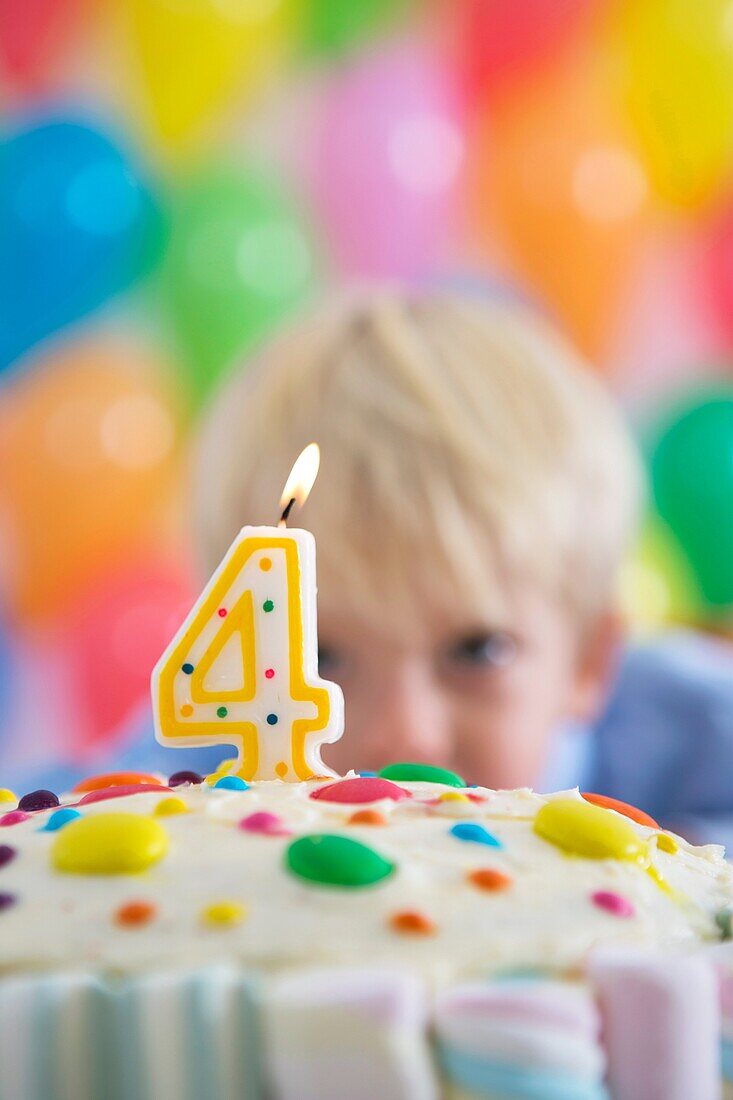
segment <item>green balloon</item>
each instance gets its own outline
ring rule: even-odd
[[[694,391],[659,428],[650,459],[652,484],[657,510],[677,539],[691,567],[703,596],[712,609],[733,604],[733,386],[723,385],[715,390]]]
[[[318,55],[337,56],[384,32],[406,14],[414,0],[304,0],[303,12],[305,45],[307,52]]]
[[[163,293],[180,348],[193,398],[204,399],[233,360],[246,353],[310,292],[313,284],[314,249],[302,216],[273,182],[231,169],[217,169],[203,172],[183,185],[172,200],[170,239],[163,270]]]

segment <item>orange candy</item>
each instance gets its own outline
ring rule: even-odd
[[[435,924],[426,916],[418,911],[405,910],[393,914],[390,920],[390,925],[395,932],[419,935],[433,935],[436,930]]]
[[[481,868],[473,871],[468,874],[468,879],[472,884],[480,889],[491,892],[496,892],[505,890],[511,885],[512,879],[507,875],[497,870],[490,868]]]
[[[364,809],[353,813],[348,819],[348,823],[358,825],[386,826],[388,823],[386,817],[378,811],[371,809]]]
[[[605,809],[613,810],[622,815],[641,825],[656,829],[660,828],[657,822],[649,815],[635,807],[609,796],[586,792],[581,792],[583,799],[590,803]]]
[[[138,927],[149,923],[154,917],[156,910],[155,906],[151,903],[143,901],[132,901],[121,906],[115,913],[115,922],[120,925],[128,927]]]
[[[160,778],[155,775],[130,771],[104,774],[87,778],[76,785],[73,789],[73,793],[83,793],[110,788],[110,787],[142,784],[164,786]]]

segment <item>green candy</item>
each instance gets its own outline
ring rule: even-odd
[[[408,782],[426,782],[437,783],[454,787],[466,787],[464,779],[455,773],[439,767],[430,765],[413,763],[395,763],[384,768],[378,773],[380,777],[397,782],[403,781]]]
[[[344,836],[325,834],[314,834],[301,837],[290,844],[285,853],[286,868],[297,877],[316,883],[353,888],[369,886],[391,875],[395,869],[395,864],[383,858],[378,852],[364,844]]]

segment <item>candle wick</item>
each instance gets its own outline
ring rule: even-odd
[[[296,498],[292,497],[282,512],[278,526],[285,527],[291,511],[296,502]]]

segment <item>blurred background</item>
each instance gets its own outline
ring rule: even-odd
[[[123,748],[148,720],[148,672],[200,589],[187,526],[187,447],[205,405],[228,368],[310,299],[347,280],[389,278],[527,298],[556,319],[594,364],[627,409],[648,458],[652,488],[646,522],[624,576],[623,595],[634,629],[643,633],[682,623],[725,634],[733,625],[733,9],[731,0],[149,0],[0,0],[0,780],[7,782],[42,760],[89,772],[87,761]]]

